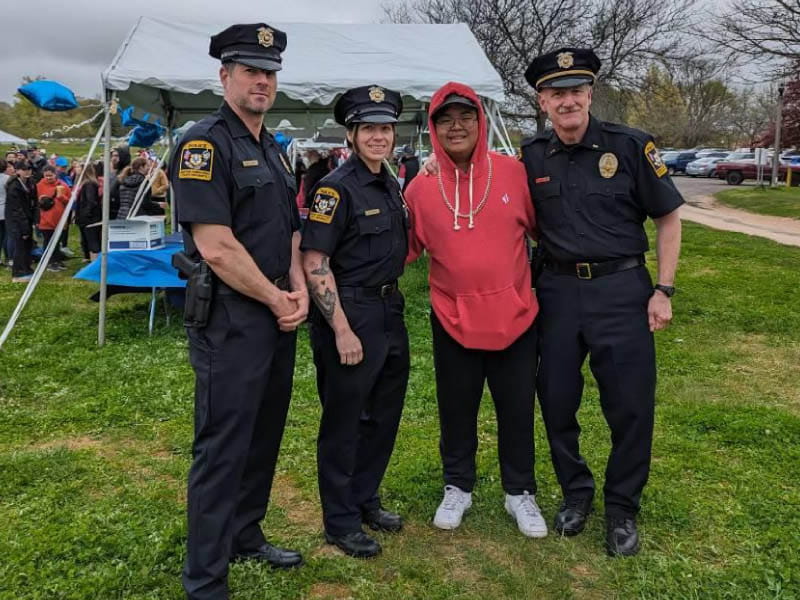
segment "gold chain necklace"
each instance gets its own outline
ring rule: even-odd
[[[487,201],[493,176],[493,165],[491,155],[487,154],[488,166],[488,174],[486,187],[482,198],[477,207],[472,213],[473,219],[483,208]],[[439,190],[445,204],[451,213],[456,213],[455,209],[447,197],[444,188],[442,176],[440,167],[437,177]],[[464,214],[458,212],[457,217],[466,219],[470,218],[470,213]]]

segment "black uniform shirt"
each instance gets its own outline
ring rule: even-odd
[[[235,238],[244,246],[264,275],[271,280],[287,274],[291,265],[291,240],[293,231],[299,230],[299,214],[295,203],[296,183],[287,158],[271,135],[262,127],[260,140],[255,140],[244,124],[227,104],[223,103],[218,111],[194,125],[186,132],[170,165],[170,177],[176,200],[177,218],[184,228],[184,242],[188,252],[199,258],[191,236],[191,223],[216,224],[231,227]]]
[[[522,154],[536,211],[541,243],[546,253],[556,260],[567,262],[600,261],[639,255],[649,248],[643,224],[647,217],[656,218],[666,215],[683,204],[683,199],[666,172],[651,136],[641,131],[618,124],[602,122],[591,116],[589,126],[581,142],[573,146],[564,145],[552,129],[522,143]]]
[[[330,257],[330,266],[338,286],[373,287],[392,282],[401,276],[408,247],[407,227],[408,220],[397,180],[382,166],[380,175],[373,174],[355,153],[345,163],[322,179],[317,186],[304,229],[301,250],[317,250]]]

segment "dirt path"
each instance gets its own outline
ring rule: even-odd
[[[716,202],[712,196],[702,195],[690,196],[686,195],[687,204],[681,208],[681,218],[717,229],[743,233],[767,238],[786,245],[800,246],[800,220],[789,218],[756,214],[722,205]]]
[[[729,207],[715,201],[714,195],[721,191],[732,189],[722,180],[679,176],[672,179],[687,203],[681,209],[682,219],[699,223],[717,229],[738,232],[767,238],[786,245],[800,246],[800,220],[788,218],[757,214]],[[752,182],[745,182],[744,186],[752,185]]]

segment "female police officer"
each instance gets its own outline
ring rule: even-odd
[[[323,408],[318,439],[318,473],[326,540],[353,557],[375,557],[381,550],[379,543],[362,531],[362,522],[376,530],[396,532],[403,528],[400,516],[383,510],[377,492],[394,446],[409,374],[408,337],[403,318],[404,300],[397,285],[407,251],[407,216],[397,181],[381,163],[392,152],[395,140],[395,124],[403,106],[399,93],[374,85],[348,90],[335,105],[335,120],[346,127],[348,143],[354,150],[352,157],[317,184],[301,244],[305,273],[315,305],[310,321],[311,341],[317,373],[317,385]]]

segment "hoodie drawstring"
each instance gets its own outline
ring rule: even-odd
[[[458,215],[460,207],[459,186],[459,171],[457,168],[455,172],[456,177],[455,190],[455,210],[453,211],[454,215],[454,230],[460,230],[460,226],[458,222]]]
[[[469,195],[469,222],[468,229],[474,229],[473,197],[473,181],[474,163],[470,163]]]

